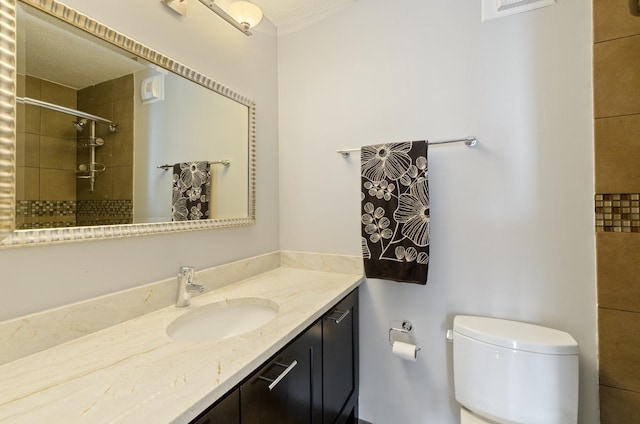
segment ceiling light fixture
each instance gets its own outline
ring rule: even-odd
[[[234,19],[247,29],[252,28],[258,25],[262,19],[263,14],[260,8],[256,5],[248,1],[235,1],[229,5],[228,12]]]
[[[247,1],[237,1],[230,4],[228,13],[216,4],[214,0],[200,0],[200,2],[233,26],[248,36],[253,35],[248,29],[256,26],[261,20],[263,15],[261,9],[254,4]]]

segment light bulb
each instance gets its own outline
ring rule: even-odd
[[[248,1],[235,1],[228,6],[228,14],[232,17],[239,23],[247,29],[257,26],[260,22],[263,16],[261,9],[256,5]]]

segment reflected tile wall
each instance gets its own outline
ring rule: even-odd
[[[133,75],[128,75],[80,90],[78,94],[78,109],[117,122],[118,126],[116,133],[110,133],[107,126],[98,124],[96,128],[97,135],[105,140],[104,145],[96,148],[96,161],[105,165],[106,170],[96,175],[94,191],[90,193],[88,180],[79,180],[77,189],[78,207],[79,213],[77,219],[79,225],[99,225],[128,224],[133,222],[133,119],[134,115],[133,106],[134,98]],[[88,149],[79,148],[77,163],[89,163]]]
[[[75,216],[67,212],[75,207],[76,195],[75,190],[76,144],[75,139],[76,133],[71,123],[73,116],[28,105],[18,105],[17,110],[16,159],[16,225],[18,229],[31,228],[49,228],[75,226],[76,222]],[[19,94],[36,99],[75,108],[77,96],[76,90],[29,76],[19,75],[17,79]]]
[[[132,222],[133,164],[133,76],[129,75],[78,91],[30,76],[18,75],[18,94],[105,117],[119,123],[118,131],[113,135],[105,125],[97,125],[97,135],[105,139],[105,145],[98,148],[96,161],[104,164],[108,170],[97,175],[95,191],[90,193],[88,180],[77,180],[76,175],[77,164],[89,162],[88,149],[77,143],[77,138],[87,134],[78,134],[71,123],[75,118],[70,115],[33,106],[17,105],[16,174],[16,225],[18,229],[67,227],[81,225],[100,225],[127,224]],[[81,213],[69,213],[73,210]]]

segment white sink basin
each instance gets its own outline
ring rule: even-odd
[[[279,309],[277,304],[267,299],[255,298],[235,298],[198,307],[178,317],[168,325],[166,332],[168,336],[178,341],[197,342],[216,341],[236,336],[257,329],[272,320],[277,314]]]

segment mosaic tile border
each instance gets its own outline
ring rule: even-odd
[[[114,225],[133,224],[133,200],[63,200],[59,201],[49,200],[23,200],[16,203],[17,230],[68,228],[79,226]],[[71,219],[61,219],[67,217]]]
[[[133,214],[133,204],[132,200],[77,200],[77,216],[110,216],[131,217]]]
[[[75,221],[71,221],[67,222],[63,221],[50,221],[46,222],[35,222],[21,223],[17,225],[17,229],[21,230],[40,229],[67,228],[74,227],[78,225]]]
[[[640,193],[620,193],[616,194],[595,194],[596,232],[613,232],[640,233]]]
[[[87,220],[89,221],[84,221],[80,220],[75,223],[77,227],[89,226],[112,225],[124,225],[133,223],[132,218],[104,218],[100,217],[102,218],[98,218]]]
[[[71,216],[76,215],[76,200],[21,200],[16,202],[16,217],[34,217],[57,216]]]

